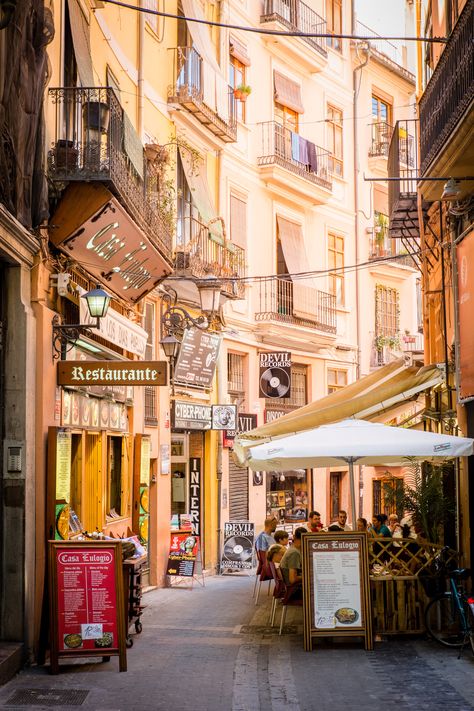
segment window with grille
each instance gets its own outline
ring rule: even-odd
[[[397,338],[399,331],[399,294],[397,290],[393,288],[381,285],[377,285],[376,290],[376,298],[375,302],[376,310],[375,318],[376,334],[377,337]]]
[[[343,305],[345,297],[344,292],[344,238],[333,233],[329,233],[328,238],[328,267],[329,271],[328,280],[328,291],[335,296],[337,305]]]
[[[336,369],[330,368],[327,372],[327,393],[330,394],[338,390],[347,385],[347,371],[342,369]]]
[[[327,117],[326,121],[328,141],[327,147],[330,154],[329,159],[329,169],[332,174],[339,177],[343,177],[343,112],[335,107],[328,105],[327,110]]]
[[[155,304],[152,302],[146,302],[144,312],[144,328],[147,333],[147,341],[145,353],[145,360],[155,360]],[[150,426],[156,426],[158,423],[157,386],[145,386],[145,425]]]
[[[373,515],[384,514],[388,516],[391,514],[397,514],[400,521],[403,516],[403,507],[401,504],[401,499],[403,492],[403,479],[399,477],[386,477],[381,479],[374,479],[372,484],[373,490]]]
[[[269,406],[278,404],[292,407],[299,407],[307,404],[307,365],[292,364],[291,369],[291,390],[289,398],[266,398],[266,405]]]
[[[326,0],[326,11],[327,33],[330,34],[342,34],[342,0]],[[329,37],[326,45],[340,52],[342,51],[342,42],[341,38]]]
[[[245,380],[244,376],[245,370],[245,360],[246,356],[242,354],[228,353],[227,357],[228,379],[228,392],[232,394],[237,395],[244,399],[245,396]]]

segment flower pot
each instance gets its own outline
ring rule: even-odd
[[[104,102],[94,101],[84,102],[83,109],[83,119],[87,130],[97,131],[101,133],[106,133],[108,129],[110,116],[110,109],[108,104]]]
[[[71,140],[61,139],[57,141],[54,151],[55,163],[56,169],[61,170],[67,169],[68,170],[73,170],[77,168],[78,156],[78,149],[74,147],[74,142]]]
[[[235,90],[234,88],[234,97],[239,100],[243,99],[242,98],[242,94],[241,90],[236,88]]]
[[[249,95],[248,93],[241,92],[241,94],[240,101],[244,103],[245,103]]]

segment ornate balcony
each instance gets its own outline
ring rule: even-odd
[[[209,228],[195,219],[178,221],[178,243],[175,250],[174,267],[174,277],[191,277],[199,279],[211,274],[223,279],[222,293],[226,294],[228,298],[241,299],[245,296],[245,286],[239,279],[245,276],[245,250],[240,247],[209,232]]]
[[[451,150],[447,150],[448,139],[456,133],[456,157],[459,156],[460,170],[459,175],[473,175],[471,169],[474,158],[474,150],[473,143],[470,139],[474,117],[473,101],[474,97],[474,46],[472,32],[474,21],[474,0],[468,0],[444,49],[419,103],[420,129],[420,171],[423,176],[427,173],[435,174],[431,166],[437,160],[444,162],[439,175],[452,175],[453,171],[448,167]]]
[[[312,287],[295,284],[290,280],[279,277],[262,277],[256,281],[257,291],[257,302],[255,316],[255,321],[275,321],[319,330],[332,334],[336,334],[336,301],[334,295],[320,291]]]
[[[315,33],[323,35],[326,33],[326,21],[311,8],[300,0],[265,0],[263,12],[259,21],[270,29],[286,29],[303,33]],[[299,62],[301,66],[310,71],[320,71],[325,67],[327,60],[326,39],[322,37],[288,37],[264,36],[263,40],[271,43],[273,49],[281,46],[282,50],[295,61]],[[308,45],[314,51],[308,53]]]
[[[61,188],[67,183],[96,181],[102,183],[112,192],[157,249],[168,264],[172,265],[172,234],[157,208],[156,181],[147,167],[143,145],[123,110],[113,89],[107,87],[99,88],[54,88],[49,90],[49,96],[55,110],[52,146],[48,154],[48,177]]]
[[[215,71],[205,63],[199,53],[192,47],[177,47],[170,50],[173,54],[173,82],[168,89],[168,103],[183,106],[214,134],[226,142],[235,142],[237,138],[237,107],[232,87],[228,85],[223,86],[219,78],[214,73],[212,82],[211,74]]]
[[[310,142],[274,121],[260,123],[262,140],[258,164],[261,168],[261,174],[268,182],[278,189],[294,193],[300,197],[316,204],[326,202],[332,192],[332,183],[329,171],[329,155],[328,151]]]
[[[385,122],[377,122],[370,125],[371,134],[371,140],[369,150],[369,157],[388,157],[390,143],[393,131],[393,127],[389,124]]]
[[[417,264],[419,264],[419,257],[418,253],[420,236],[420,229],[417,202],[417,168],[418,164],[416,130],[418,125],[416,120],[397,121],[393,132],[389,150],[388,163],[388,173],[390,177],[400,179],[389,181],[389,236],[391,240],[398,239]]]

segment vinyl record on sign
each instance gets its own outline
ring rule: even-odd
[[[260,388],[266,397],[275,398],[285,397],[290,388],[290,380],[286,371],[281,368],[275,367],[264,371],[260,378]]]
[[[252,556],[252,544],[248,538],[241,536],[233,536],[225,542],[224,549],[224,556],[233,561],[241,561],[246,560]]]

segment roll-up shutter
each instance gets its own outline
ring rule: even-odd
[[[83,87],[94,87],[93,69],[91,52],[89,26],[80,6],[76,0],[68,0],[68,5],[71,31],[73,42],[74,50],[80,82]]]
[[[300,85],[279,72],[275,70],[274,73],[274,97],[275,101],[282,105],[287,107],[298,113],[304,113],[304,109],[302,100],[301,87]]]
[[[281,244],[287,268],[290,275],[298,275],[310,271],[309,261],[307,256],[302,228],[300,225],[277,215],[278,234]],[[315,280],[310,277],[304,278],[292,277],[293,284],[292,289],[292,308],[294,316],[313,319],[315,315],[314,307],[316,302],[315,293]]]
[[[233,460],[233,457],[229,457],[229,521],[244,521],[248,520],[249,510],[249,502],[248,469],[239,467]]]

